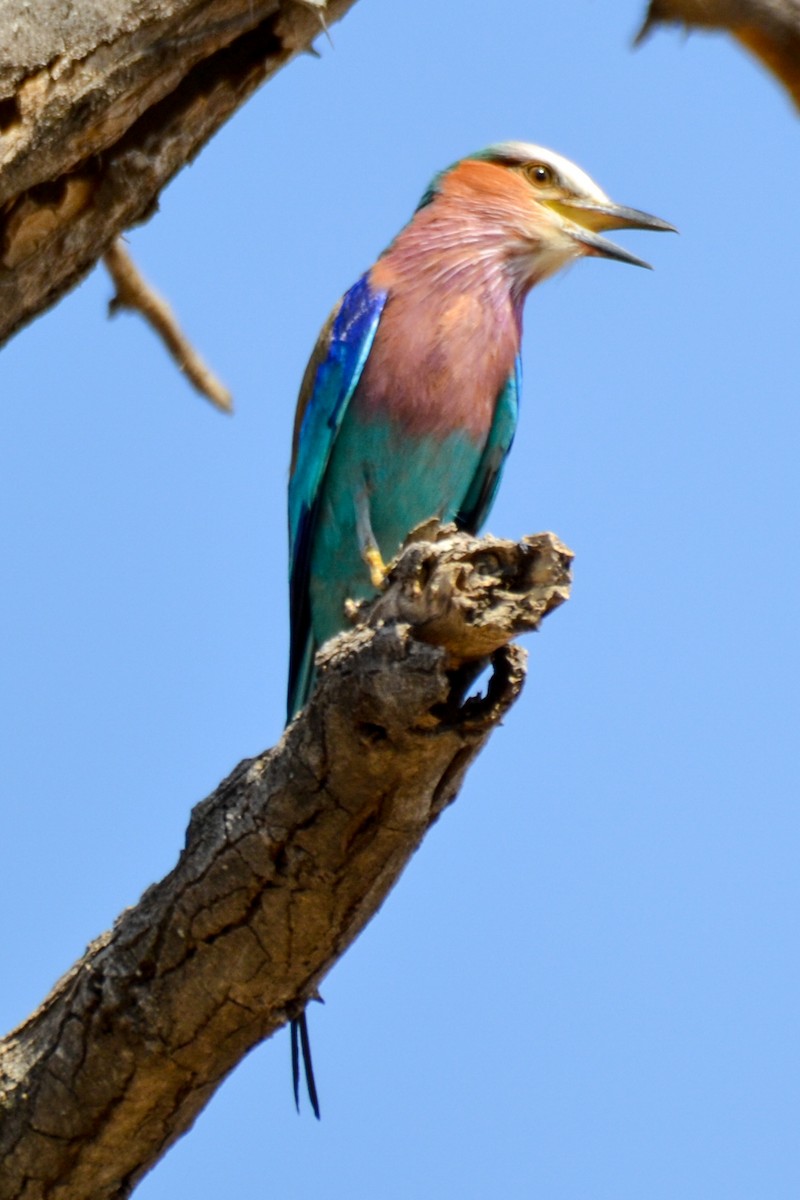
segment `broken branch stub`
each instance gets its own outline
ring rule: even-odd
[[[467,769],[521,690],[526,653],[508,640],[565,599],[570,553],[550,534],[516,543],[476,538],[430,526],[416,533],[394,565],[385,592],[362,612],[362,624],[327,643],[318,658],[319,681],[309,701],[274,749],[241,764],[192,814],[184,849],[174,869],[96,941],[30,1018],[0,1044],[0,1200],[40,1200],[44,1195],[90,1200],[119,1200],[193,1122],[221,1082],[249,1050],[300,1012],[331,968],[383,902],[432,823],[455,797]],[[494,670],[484,695],[463,699],[470,673],[489,653]]]
[[[441,525],[433,520],[418,527],[408,537],[403,552],[389,570],[387,591],[375,601],[353,610],[370,624],[399,620],[413,627],[415,638],[443,647],[453,659],[461,663],[487,657],[519,635],[537,629],[543,617],[568,598],[572,552],[552,533],[532,535],[515,542],[488,535],[480,538],[458,533],[454,525]]]

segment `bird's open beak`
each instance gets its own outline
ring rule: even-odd
[[[586,253],[609,258],[650,269],[650,265],[601,235],[600,231],[615,229],[636,229],[677,232],[675,227],[661,219],[641,211],[607,202],[571,198],[554,200],[547,202],[551,208],[570,223],[569,232],[573,239],[586,247]]]

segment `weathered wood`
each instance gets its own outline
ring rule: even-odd
[[[320,8],[291,0],[90,0],[68,5],[56,0],[0,0],[0,284],[0,343],[81,279],[123,230],[151,214],[161,189],[265,79],[310,45],[321,30]],[[329,0],[322,8],[326,25],[340,19],[354,0]]]
[[[322,651],[320,681],[309,703],[273,750],[241,764],[192,814],[185,847],[175,868],[93,944],[37,1011],[0,1044],[0,1197],[4,1200],[97,1200],[125,1196],[175,1139],[187,1130],[225,1076],[251,1047],[298,1014],[330,968],[380,906],[432,823],[456,796],[467,768],[521,691],[526,653],[508,642],[566,599],[571,554],[549,533],[515,543],[489,537],[478,539],[430,526],[415,532],[379,600],[360,609],[361,625],[331,641]],[[493,669],[485,696],[465,695],[489,653]]]
[[[763,63],[786,88],[796,107],[800,108],[800,0],[651,0],[645,20],[636,40],[640,43],[656,27],[663,24],[679,24],[688,29],[726,30]]]

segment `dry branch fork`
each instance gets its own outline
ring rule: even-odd
[[[259,85],[312,43],[322,30],[342,17],[354,0],[327,0],[323,9],[295,0],[106,0],[102,3],[63,4],[53,0],[0,0],[0,344],[80,280],[124,230],[152,215],[162,189]]]

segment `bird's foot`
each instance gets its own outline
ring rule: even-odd
[[[362,552],[364,560],[369,569],[372,586],[377,589],[383,588],[389,568],[384,562],[379,549],[376,545],[365,546]]]

